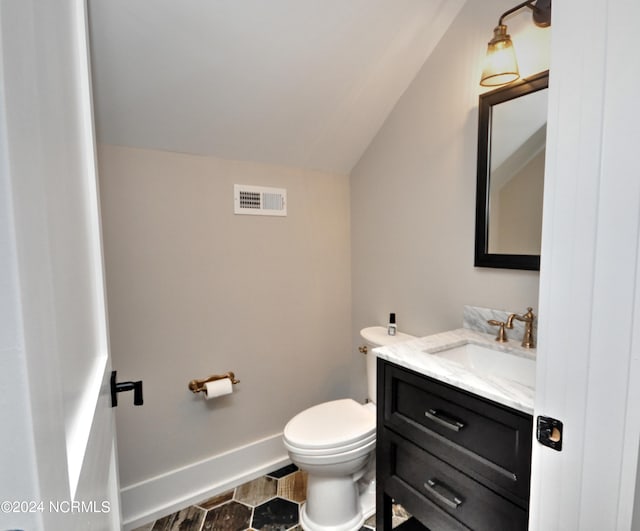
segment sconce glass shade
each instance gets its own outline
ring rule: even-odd
[[[494,30],[494,36],[488,45],[485,61],[480,83],[481,86],[497,86],[506,84],[516,80],[520,77],[514,48],[510,37],[507,33],[507,26],[500,24]]]

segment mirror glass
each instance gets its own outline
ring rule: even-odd
[[[477,208],[476,217],[476,266],[539,270],[540,257],[546,131],[548,71],[524,80],[480,95]]]

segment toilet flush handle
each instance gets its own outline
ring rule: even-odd
[[[368,352],[368,348],[365,344],[364,346],[359,346],[358,348],[359,352],[366,355]]]

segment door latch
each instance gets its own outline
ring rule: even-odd
[[[118,403],[117,397],[117,393],[134,390],[134,397],[133,401],[135,406],[139,406],[143,405],[143,398],[142,381],[132,382],[134,381],[116,383],[116,377],[117,371],[112,371],[111,376],[111,397],[112,407],[117,407]]]
[[[539,416],[537,418],[537,428],[536,432],[537,440],[542,444],[558,451],[562,451],[562,437],[563,425],[561,421],[549,417]]]

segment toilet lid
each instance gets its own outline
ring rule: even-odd
[[[341,399],[320,404],[300,412],[289,421],[284,430],[284,436],[286,440],[297,448],[306,449],[317,449],[341,447],[375,435],[376,421],[375,411],[351,399]]]

